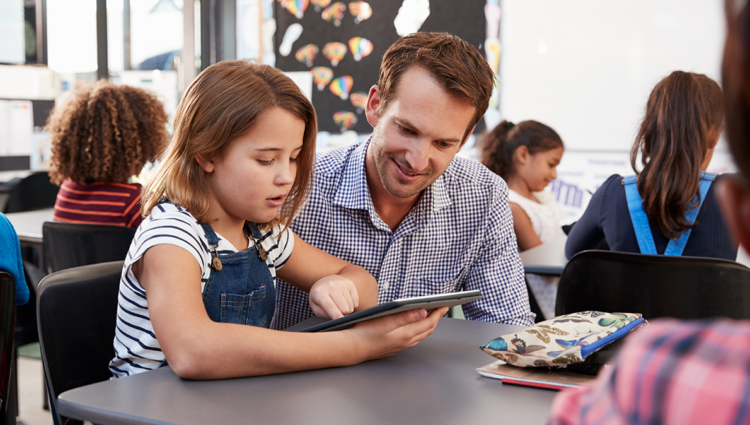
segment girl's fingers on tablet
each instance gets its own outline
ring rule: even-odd
[[[356,286],[353,284],[349,286],[349,291],[353,304],[353,309],[356,309],[359,305],[359,295]]]
[[[320,317],[327,317],[332,319],[336,319],[342,317],[343,315],[332,298],[329,295],[320,298],[315,303],[311,301],[311,307],[316,315]]]
[[[416,335],[413,336],[413,345],[415,345],[420,341],[428,336],[432,334],[439,320],[447,311],[449,307],[442,307],[432,311],[424,320],[414,323],[414,325],[419,325],[416,331]]]
[[[343,315],[349,315],[353,310],[353,301],[350,296],[349,292],[338,292],[331,294],[331,296],[339,313]]]

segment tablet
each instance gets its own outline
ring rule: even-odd
[[[318,332],[340,330],[351,326],[356,323],[384,316],[398,313],[415,309],[424,308],[429,312],[437,308],[446,306],[451,307],[462,304],[482,298],[481,291],[476,290],[472,291],[458,292],[443,294],[399,299],[386,303],[339,318],[315,325],[299,331],[300,332]]]

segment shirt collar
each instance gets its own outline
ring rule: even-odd
[[[333,199],[333,204],[344,208],[366,210],[374,209],[366,179],[365,164],[366,151],[370,140],[360,144],[349,155],[344,165],[342,178]]]
[[[345,164],[341,182],[334,196],[333,204],[339,206],[351,209],[370,210],[374,209],[366,178],[365,159],[368,146],[371,139],[354,148]],[[414,208],[420,213],[425,211],[425,207],[432,206],[431,210],[436,211],[444,209],[452,204],[445,182],[446,175],[451,169],[453,161],[438,179],[425,189],[421,199]]]

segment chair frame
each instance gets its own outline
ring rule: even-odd
[[[42,359],[53,418],[57,425],[73,421],[64,422],[57,412],[56,405],[57,398],[61,393],[70,389],[102,381],[110,378],[108,363],[114,356],[115,324],[119,290],[119,280],[124,261],[116,261],[72,268],[59,271],[45,277],[40,283],[37,293],[37,321]],[[52,362],[50,356],[65,356],[65,352],[59,351],[64,338],[64,346],[79,347],[89,353],[88,364],[83,365],[83,361],[68,363],[63,368],[59,357]],[[82,300],[80,304],[70,303],[62,305],[47,299],[61,293],[72,294]],[[72,326],[60,323],[59,319],[62,315],[76,323],[75,334],[61,335],[66,329],[66,325],[69,331]],[[107,315],[93,320],[86,320],[85,326],[80,323],[82,319],[89,319],[98,313]],[[83,377],[74,374],[83,371]],[[54,306],[56,311],[49,311]],[[75,382],[70,376],[75,375]],[[102,362],[94,364],[90,362]]]
[[[564,269],[559,282],[555,315],[590,310],[642,313],[645,319],[664,317],[674,317],[680,319],[700,319],[718,317],[726,317],[734,319],[750,319],[750,268],[735,262],[716,258],[654,255],[595,250],[586,250],[573,256]],[[647,279],[632,276],[633,280],[629,285],[612,285],[612,274],[621,276],[630,271],[641,274],[648,273]],[[607,268],[608,273],[601,273],[601,266],[591,267],[590,261],[598,261]],[[640,311],[633,311],[637,304]]]
[[[86,224],[62,222],[45,222],[42,227],[43,239],[42,253],[45,272],[49,274],[63,269],[91,264],[122,260],[126,258],[130,244],[136,232],[135,228],[102,224]],[[87,252],[80,254],[78,258],[68,258],[61,261],[65,263],[67,259],[68,264],[60,264],[60,261],[55,261],[53,250],[62,248],[67,249],[71,248],[54,246],[63,242],[69,244],[77,242],[81,244],[81,238],[90,238],[94,234],[97,239],[106,236],[112,240],[116,240],[118,244],[115,250],[112,246],[102,247],[100,239],[96,241],[99,248],[108,248],[95,253]],[[127,237],[128,241],[127,246],[119,245],[123,237]]]

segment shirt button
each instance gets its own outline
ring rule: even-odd
[[[382,282],[382,286],[384,290],[388,290],[389,286],[389,284],[386,280],[385,282]]]

